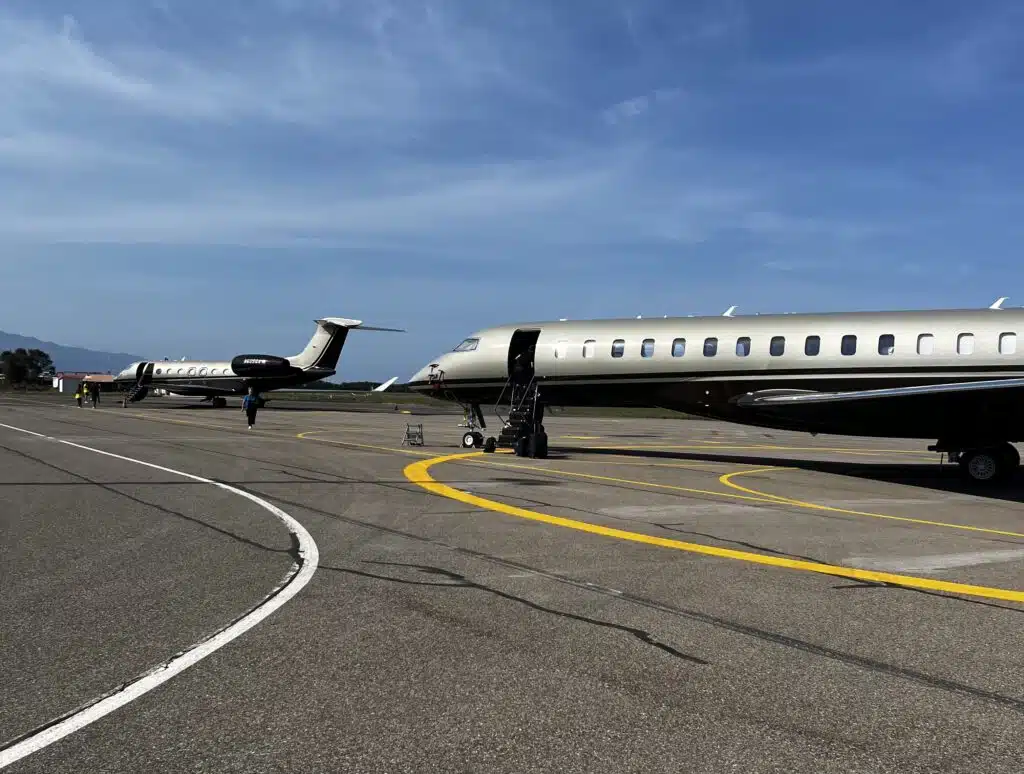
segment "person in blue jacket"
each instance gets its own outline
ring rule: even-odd
[[[250,386],[249,392],[243,399],[242,407],[247,416],[248,422],[248,429],[251,430],[255,423],[258,408],[259,400],[254,388]]]

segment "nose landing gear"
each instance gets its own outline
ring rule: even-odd
[[[496,439],[492,437],[485,439],[483,434],[476,428],[486,429],[486,424],[483,419],[482,412],[478,404],[473,404],[469,406],[463,406],[464,412],[464,422],[459,424],[467,428],[461,439],[461,448],[483,448],[485,452],[493,452],[496,447]]]

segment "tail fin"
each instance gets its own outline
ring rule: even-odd
[[[349,331],[356,328],[382,331],[405,332],[400,329],[364,326],[361,320],[330,317],[316,320],[317,329],[303,351],[297,355],[288,358],[291,365],[305,370],[316,369],[335,370]]]
[[[398,377],[395,376],[373,389],[372,392],[384,392],[397,381]]]

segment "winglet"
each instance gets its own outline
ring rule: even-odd
[[[398,377],[396,376],[383,383],[372,390],[372,392],[384,392],[397,381]]]
[[[994,310],[1002,310],[1002,304],[1007,301],[1009,297],[1000,297],[992,304],[987,308]]]
[[[722,316],[727,317],[732,317],[735,310],[738,306],[734,305],[728,308],[723,314]]]

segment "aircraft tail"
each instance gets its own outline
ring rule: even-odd
[[[382,331],[405,332],[401,329],[365,326],[361,320],[329,317],[317,320],[317,330],[301,353],[288,358],[290,364],[303,370],[324,369],[333,371],[336,367],[342,350],[350,330],[355,329]]]

